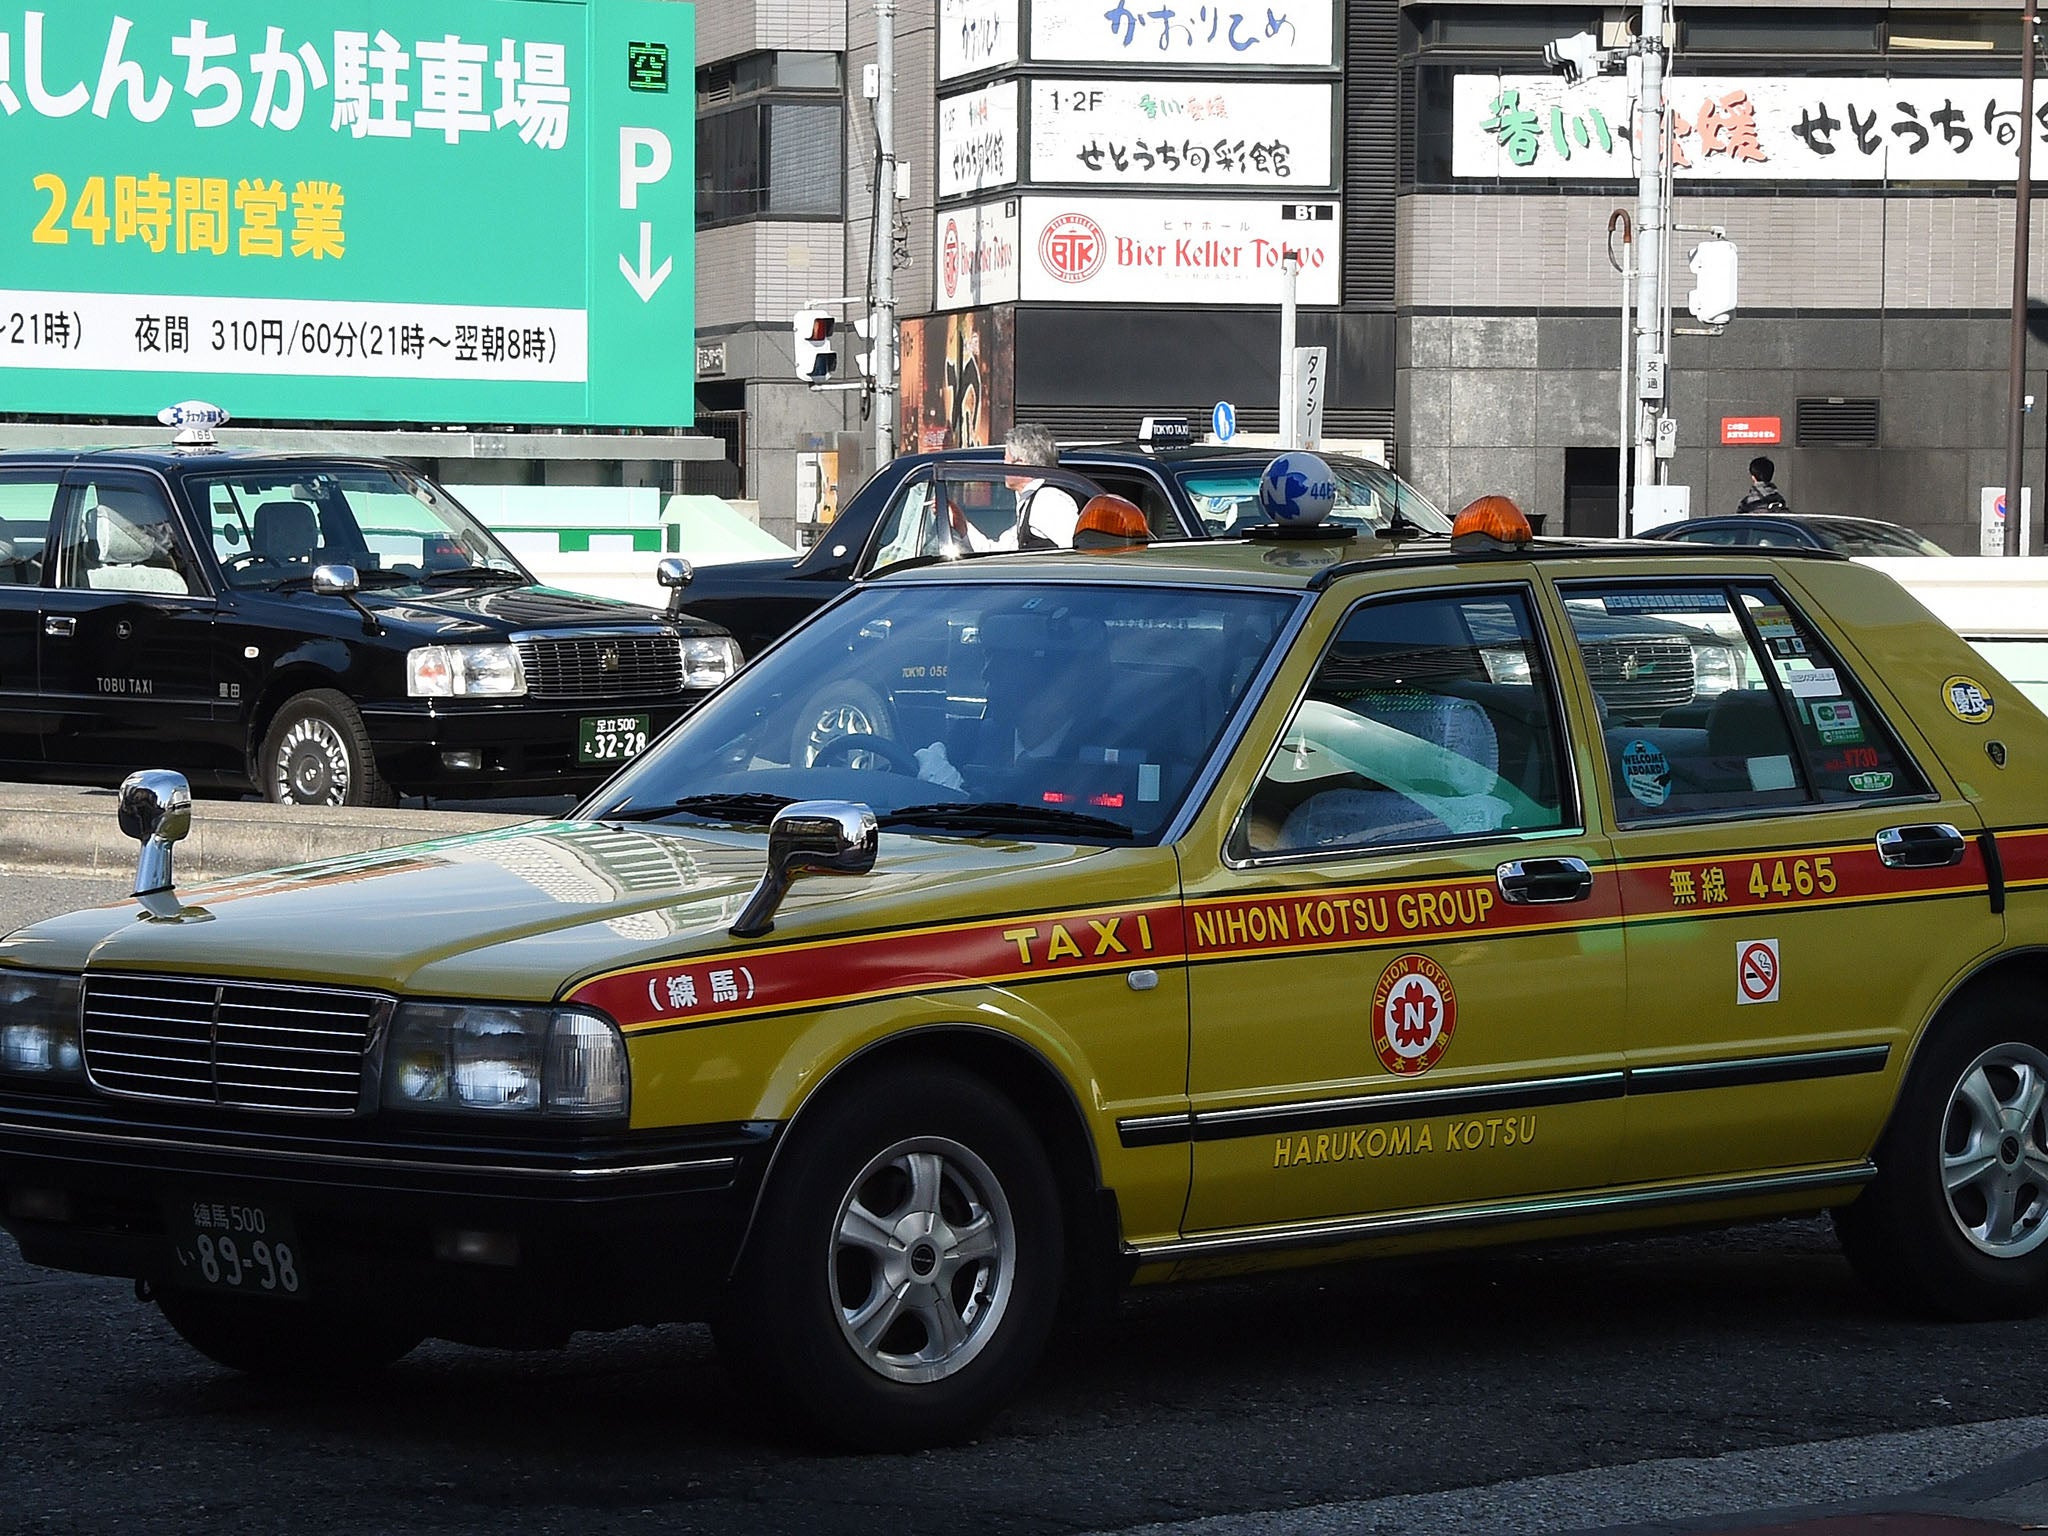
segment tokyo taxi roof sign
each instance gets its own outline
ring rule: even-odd
[[[0,6],[0,268],[0,412],[154,416],[165,397],[234,394],[243,416],[277,420],[675,427],[691,422],[694,387],[694,6],[669,0],[80,0],[31,8]]]

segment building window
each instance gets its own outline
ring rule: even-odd
[[[838,54],[782,51],[752,55],[699,70],[696,160],[698,224],[708,226],[753,219],[838,219],[844,211],[844,104],[841,62]]]

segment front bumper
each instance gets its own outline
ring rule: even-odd
[[[706,691],[650,698],[626,696],[566,703],[521,698],[504,701],[429,699],[363,706],[362,713],[382,777],[402,792],[428,795],[578,792],[597,786],[625,765],[625,760],[588,765],[577,761],[579,723],[589,716],[647,715],[650,743],[709,695]],[[475,768],[451,766],[444,753],[476,752],[482,761]]]
[[[211,1117],[20,1094],[0,1094],[0,1221],[33,1265],[168,1284],[179,1283],[171,1241],[173,1213],[197,1200],[247,1201],[287,1210],[296,1229],[311,1295],[402,1304],[428,1334],[479,1344],[545,1345],[577,1331],[702,1318],[729,1273],[780,1128],[757,1124],[574,1140],[491,1141],[476,1132],[418,1132],[365,1123],[343,1129],[252,1117]]]

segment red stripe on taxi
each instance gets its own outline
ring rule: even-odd
[[[1707,855],[1692,860],[1629,866],[1622,871],[1624,904],[1631,918],[1704,916],[1716,912],[1737,912],[1894,900],[1985,891],[1989,881],[1981,847],[1972,840],[1960,865],[1942,868],[1896,869],[1885,866],[1871,843],[1787,853],[1775,850]]]

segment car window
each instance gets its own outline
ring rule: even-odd
[[[2000,673],[2039,708],[2048,711],[2048,637],[1976,639],[1970,642]]]
[[[1524,593],[1513,592],[1402,599],[1364,605],[1346,620],[1279,741],[1235,833],[1236,852],[1253,856],[1319,850],[1354,850],[1560,828],[1566,823],[1558,773],[1559,744],[1552,692]]]
[[[1130,501],[1142,510],[1154,539],[1182,539],[1186,535],[1167,492],[1152,476],[1128,471],[1119,471],[1112,466],[1082,464],[1074,466],[1109,493]]]
[[[1399,517],[1429,533],[1449,534],[1452,521],[1411,486],[1383,467],[1360,458],[1327,457],[1338,490],[1330,520],[1366,529],[1384,528]],[[1270,521],[1260,504],[1258,491],[1265,465],[1259,464],[1206,468],[1196,464],[1175,471],[1176,478],[1210,536],[1235,537],[1249,527]]]
[[[1593,588],[1574,584],[1563,591],[1583,667],[1594,692],[1618,815],[1622,822],[1922,793],[1927,788],[1862,690],[1819,637],[1772,588],[1753,586]]]
[[[1737,546],[1744,545],[1751,530],[1733,527],[1717,526],[1677,532],[1670,536],[1676,541],[1715,546]]]
[[[869,569],[881,569],[921,555],[937,555],[943,547],[940,526],[934,518],[933,487],[930,479],[914,479],[899,488],[878,524],[875,556]]]
[[[61,470],[0,470],[0,585],[34,586],[40,584],[51,517],[61,479]]]
[[[1770,548],[1803,548],[1825,547],[1823,542],[1803,532],[1782,526],[1760,525],[1753,530],[1751,542],[1758,546]]]
[[[1824,547],[1851,556],[1883,557],[1926,556],[1946,556],[1948,552],[1940,546],[1906,529],[1877,524],[1830,523],[1817,526],[1816,530]]]
[[[193,596],[204,591],[161,484],[146,476],[117,471],[74,473],[67,483],[58,536],[56,582],[59,588]]]
[[[776,806],[798,800],[837,799],[865,802],[889,825],[940,835],[987,836],[994,832],[1088,842],[1155,838],[1189,792],[1298,601],[1298,593],[1203,591],[1115,584],[884,580],[857,589],[742,672],[591,804],[592,813],[660,818],[684,801],[680,814],[765,821]]]

